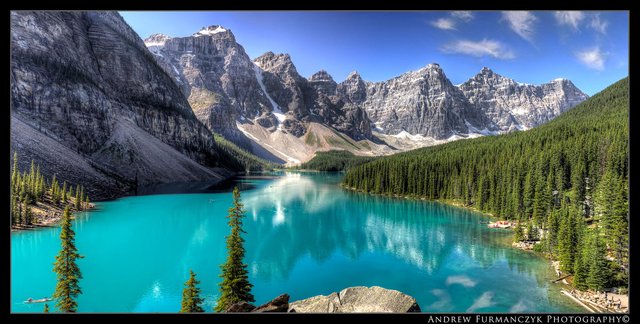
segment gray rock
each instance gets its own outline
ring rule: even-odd
[[[485,66],[478,74],[459,86],[462,91],[474,107],[488,116],[499,128],[503,132],[508,132],[514,130],[532,128],[547,122],[588,98],[586,94],[582,93],[572,82],[566,79],[557,79],[539,86],[519,83],[495,73]]]
[[[480,112],[472,108],[462,92],[450,82],[438,64],[430,64],[420,70],[409,72],[385,82],[367,83],[367,91],[366,100],[362,103],[369,117],[381,133],[395,135],[405,131],[413,135],[417,134],[436,139],[444,139],[457,134],[470,134],[470,126],[481,129],[486,127],[492,129],[490,121]]]
[[[328,72],[321,70],[307,79],[299,75],[289,55],[268,52],[251,61],[230,31],[219,26],[210,26],[190,37],[168,38],[163,35],[154,34],[145,41],[162,67],[180,85],[199,119],[212,130],[218,132],[247,149],[246,140],[238,131],[236,122],[254,122],[271,132],[281,131],[301,138],[307,131],[311,122],[323,124],[356,140],[369,139],[379,144],[371,129],[383,134],[394,135],[404,132],[437,140],[444,140],[456,135],[460,137],[495,134],[534,127],[553,118],[587,98],[569,81],[556,81],[540,86],[520,86],[515,81],[495,75],[487,69],[460,86],[453,86],[439,65],[434,63],[383,82],[365,82],[357,72],[352,72],[342,83],[336,83]]]
[[[289,307],[289,300],[290,296],[287,294],[283,294],[270,301],[254,309],[252,312],[287,312]]]
[[[207,168],[224,164],[219,158],[215,143],[206,127],[198,121],[183,93],[170,76],[158,64],[139,37],[116,12],[13,11],[11,15],[11,116],[22,123],[12,123],[12,145],[21,157],[20,168],[25,170],[31,159],[43,166],[43,172],[49,177],[56,173],[58,180],[85,184],[92,199],[110,198],[141,184],[164,182],[217,179],[219,175]],[[34,132],[47,137],[51,145],[25,145],[26,136],[32,136]],[[64,151],[75,152],[69,159],[50,159]],[[62,165],[69,160],[73,161],[73,165]],[[176,164],[162,162],[169,159]]]
[[[287,312],[289,307],[289,298],[290,298],[288,294],[283,294],[262,305],[257,307],[249,303],[244,301],[233,304],[227,308],[225,312],[255,312],[259,313],[270,312]]]
[[[375,313],[379,313],[394,312],[398,313],[411,312],[419,312],[421,311],[415,299],[396,290],[391,290],[376,286],[371,287],[353,287],[347,288],[337,293],[333,293],[327,296],[317,296],[302,300],[290,303],[288,312],[332,313],[354,313],[358,312]]]
[[[255,310],[256,308],[255,306],[247,302],[243,301],[241,302],[235,303],[228,307],[225,311],[226,312],[251,312]]]

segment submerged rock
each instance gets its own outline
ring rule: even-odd
[[[289,305],[289,312],[339,313],[364,312],[374,313],[391,312],[403,313],[406,312],[420,312],[421,310],[415,298],[396,290],[386,289],[378,286],[368,287],[361,286],[347,288],[337,293],[333,293],[327,296],[321,295],[294,302]]]

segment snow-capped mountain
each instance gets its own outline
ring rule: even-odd
[[[481,111],[496,124],[501,132],[516,130],[528,129],[537,126],[550,120],[588,98],[588,96],[579,90],[569,79],[556,79],[550,82],[540,85],[521,84],[511,79],[495,73],[485,66],[478,74],[459,86],[466,97],[476,110]]]
[[[298,73],[289,55],[267,52],[252,61],[227,27],[214,25],[202,29],[188,37],[171,37],[155,34],[146,39],[145,43],[163,68],[181,88],[199,119],[212,130],[257,153],[265,151],[282,160],[291,162],[307,160],[315,151],[333,148],[353,150],[361,154],[384,154],[392,152],[397,148],[406,149],[462,138],[496,134],[534,127],[549,120],[588,98],[567,79],[555,80],[539,86],[521,84],[485,68],[477,75],[459,86],[453,85],[438,64],[434,63],[383,82],[370,82],[363,80],[357,72],[353,72],[342,82],[338,83],[325,71],[319,71],[307,79]]]

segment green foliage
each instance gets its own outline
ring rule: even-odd
[[[39,166],[36,166],[33,160],[31,162],[30,171],[21,173],[18,169],[18,154],[14,151],[11,181],[11,197],[10,201],[11,221],[13,225],[31,225],[36,221],[31,210],[31,206],[36,204],[44,199],[46,187],[44,177],[40,172]]]
[[[546,244],[549,251],[560,259],[562,271],[572,273],[578,264],[581,271],[585,260],[589,260],[589,269],[595,267],[601,269],[606,252],[601,250],[601,244],[582,244],[584,223],[593,221],[603,228],[605,243],[612,249],[616,261],[622,272],[628,270],[628,144],[629,126],[628,121],[629,97],[628,78],[625,78],[546,124],[528,131],[458,141],[379,158],[367,163],[348,169],[343,181],[345,186],[369,193],[408,196],[458,201],[504,219],[532,219],[532,226],[548,229]],[[579,259],[578,246],[585,246],[586,251],[595,249],[599,252],[587,259]],[[601,287],[603,280],[594,278],[588,286]],[[604,271],[599,273],[612,277],[617,274]]]
[[[573,267],[573,273],[574,275],[572,284],[576,288],[580,290],[586,290],[588,287],[587,282],[587,278],[589,273],[588,258],[586,261],[585,258],[589,257],[584,255],[584,248],[580,246],[577,250],[577,254],[575,255],[575,259]]]
[[[226,161],[231,169],[239,170],[258,171],[269,170],[282,167],[279,165],[258,157],[240,147],[218,134],[214,133],[213,134],[214,139],[217,146],[226,157]]]
[[[43,312],[45,313],[49,313],[49,308],[48,304],[45,303],[44,306]]]
[[[605,258],[606,254],[606,247],[597,228],[589,234],[583,253],[586,257],[584,260],[587,267],[588,265],[588,272],[586,281],[589,288],[596,291],[603,291],[608,285],[610,276],[608,262]]]
[[[523,241],[525,238],[524,229],[523,225],[521,221],[520,220],[514,229],[514,241],[516,242]]]
[[[185,287],[183,290],[181,306],[180,312],[188,313],[201,312],[205,312],[201,305],[204,301],[204,300],[200,295],[201,290],[198,286],[200,282],[196,278],[196,274],[190,269],[190,275],[189,279],[185,283]]]
[[[541,242],[541,243],[533,245],[533,251],[538,252],[540,253],[545,252],[544,242]]]
[[[84,258],[78,252],[75,243],[75,233],[72,228],[71,221],[71,216],[69,207],[67,206],[64,211],[61,228],[60,238],[61,242],[61,250],[55,258],[53,271],[57,274],[57,284],[53,296],[56,300],[56,305],[59,310],[63,312],[74,312],[78,309],[76,299],[82,291],[79,285],[79,280],[83,278],[76,261],[80,258]]]
[[[314,158],[307,162],[300,165],[301,170],[302,169],[324,171],[340,171],[372,161],[373,157],[367,157],[357,156],[348,151],[340,150],[332,150],[325,152],[317,152]]]
[[[539,239],[538,234],[538,229],[532,224],[534,223],[530,221],[529,223],[528,221],[527,232],[527,240],[530,241],[536,241]]]
[[[240,234],[245,232],[242,228],[244,214],[243,205],[240,199],[240,192],[237,186],[233,191],[233,205],[228,211],[228,224],[231,229],[231,233],[226,237],[227,257],[226,261],[221,267],[223,273],[219,276],[223,279],[220,285],[220,296],[214,309],[218,312],[223,312],[231,305],[240,301],[251,302],[255,301],[251,291],[253,285],[249,282],[248,277],[247,265],[243,263],[244,255],[245,257],[244,240]]]

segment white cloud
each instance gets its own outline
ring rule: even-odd
[[[521,299],[515,304],[511,307],[510,308],[509,313],[521,313],[527,310],[528,308],[526,304],[525,305],[524,300]]]
[[[478,309],[483,308],[489,307],[495,305],[495,302],[492,301],[494,294],[492,291],[487,291],[477,298],[474,302],[466,311],[467,312],[473,312]]]
[[[580,11],[556,11],[554,14],[556,20],[558,24],[563,25],[567,25],[571,27],[575,30],[579,30],[579,26],[581,22],[585,17],[584,13]]]
[[[467,288],[476,286],[476,282],[467,276],[463,275],[459,275],[457,276],[449,276],[446,280],[446,284],[449,285],[455,284],[459,284]]]
[[[484,39],[480,41],[458,40],[444,45],[441,50],[446,53],[456,53],[480,57],[489,56],[500,59],[512,59],[516,57],[512,50],[511,50],[501,43],[497,41]]]
[[[511,29],[524,39],[531,42],[534,34],[534,25],[537,20],[536,16],[532,13],[528,11],[503,11],[502,14],[503,19],[507,20]]]
[[[601,52],[600,47],[595,47],[595,48],[583,50],[576,53],[576,57],[585,65],[591,69],[600,70],[600,71],[604,69],[604,58],[605,54]]]
[[[436,20],[431,22],[431,26],[432,25],[437,28],[444,30],[453,30],[457,29],[455,27],[456,23],[453,19],[447,18],[440,18]]]
[[[431,21],[430,24],[435,27],[444,30],[455,30],[457,22],[463,22],[467,23],[475,17],[471,11],[450,11],[450,18],[440,18],[434,21]]]
[[[608,21],[600,18],[600,14],[598,13],[594,14],[589,26],[590,27],[596,31],[602,34],[606,34],[606,30],[608,26]]]
[[[473,13],[470,11],[453,11],[449,14],[453,17],[456,18],[465,22],[467,22],[471,21],[474,17]]]

